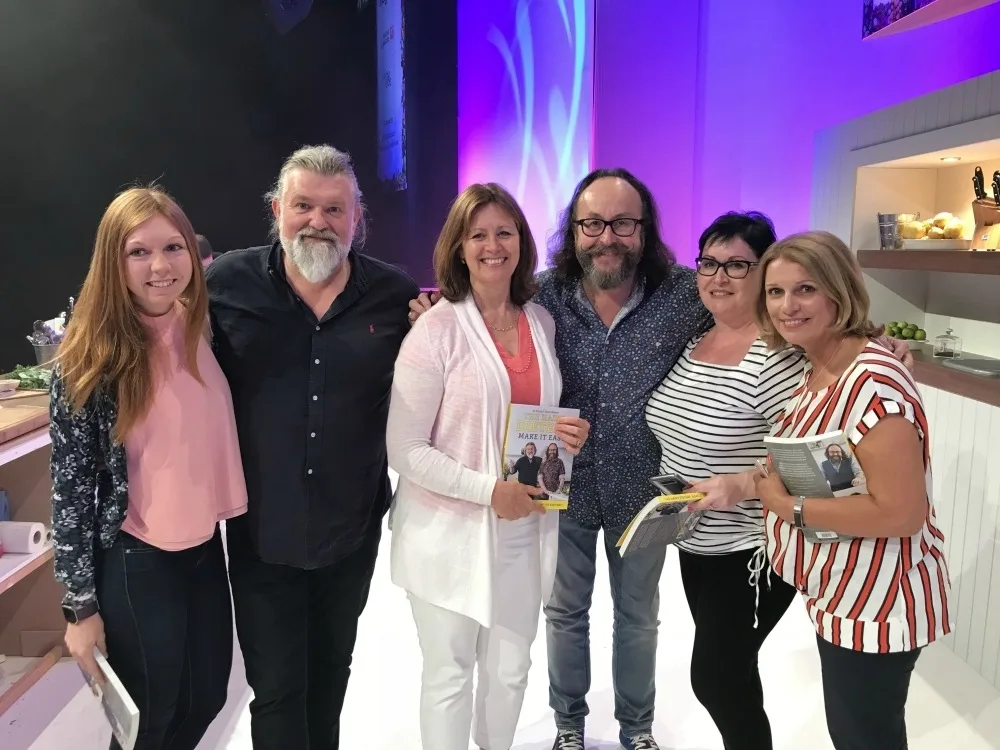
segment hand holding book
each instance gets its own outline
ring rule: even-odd
[[[535,512],[544,513],[545,509],[535,500],[535,496],[544,494],[542,489],[536,486],[522,484],[516,480],[503,481],[498,479],[493,489],[491,505],[494,511],[502,520],[516,520],[526,517]]]
[[[784,521],[793,523],[793,508],[794,500],[787,490],[780,476],[776,471],[770,470],[770,464],[766,464],[768,470],[766,474],[760,471],[754,473],[755,493],[767,510],[777,515]]]
[[[692,511],[712,510],[723,510],[731,508],[744,501],[756,497],[752,472],[713,476],[707,479],[693,482],[690,487],[689,491],[704,494],[705,498],[689,505],[688,509]]]
[[[564,449],[573,456],[578,455],[589,435],[589,422],[579,417],[561,416],[554,421],[554,435],[562,441]]]

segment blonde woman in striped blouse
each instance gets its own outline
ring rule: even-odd
[[[792,236],[773,245],[760,261],[763,292],[754,315],[762,337],[773,350],[789,344],[802,350],[808,360],[803,376],[771,432],[778,437],[805,437],[843,430],[867,479],[867,494],[833,498],[793,498],[774,471],[756,478],[757,493],[764,506],[768,553],[774,572],[801,592],[818,635],[828,727],[836,750],[906,749],[905,706],[912,671],[921,649],[951,631],[948,570],[944,555],[944,537],[937,527],[932,495],[929,427],[920,394],[909,372],[891,352],[870,338],[878,332],[869,321],[869,299],[855,255],[834,234],[810,232]],[[848,539],[819,544],[804,537],[803,527],[834,531]]]

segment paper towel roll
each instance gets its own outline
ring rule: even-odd
[[[25,554],[38,552],[43,548],[46,542],[46,530],[44,524],[32,522],[0,522],[0,540],[5,554]]]

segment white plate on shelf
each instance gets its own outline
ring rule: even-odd
[[[971,240],[957,239],[942,239],[938,240],[928,239],[908,239],[902,241],[902,249],[909,250],[968,250],[971,246]]]

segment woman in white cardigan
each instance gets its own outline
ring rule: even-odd
[[[507,407],[511,403],[558,407],[562,381],[555,355],[553,321],[544,309],[530,302],[537,251],[522,210],[506,190],[492,183],[471,185],[455,199],[434,251],[435,274],[444,300],[419,318],[403,344],[396,364],[388,422],[388,458],[400,478],[391,516],[391,579],[408,593],[422,651],[421,737],[424,750],[466,750],[475,713],[474,741],[484,750],[509,750],[523,700],[541,606],[551,595],[557,548],[558,513],[544,512],[535,499],[543,490],[503,479],[502,446]],[[562,418],[555,429],[566,450],[576,455],[588,435],[589,425],[582,419]],[[478,687],[473,694],[473,670],[478,663]]]

